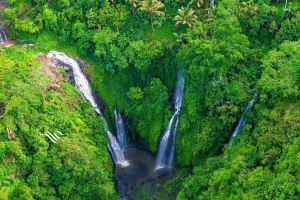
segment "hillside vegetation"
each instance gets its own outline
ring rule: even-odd
[[[106,148],[107,141],[101,118],[97,117],[92,107],[84,101],[78,92],[63,76],[58,66],[47,59],[45,55],[36,56],[39,50],[32,47],[11,47],[9,48],[0,48],[1,75],[0,80],[1,85],[0,92],[0,150],[0,193],[1,199],[98,199],[101,195],[105,199],[116,199],[112,176],[113,166]],[[59,131],[64,135],[54,143],[44,135],[48,132],[53,133]]]
[[[116,106],[128,120],[132,141],[139,140],[153,152],[157,150],[158,140],[172,113],[172,96],[177,72],[182,68],[185,74],[185,88],[176,143],[176,165],[178,169],[174,179],[168,181],[164,186],[166,190],[181,199],[297,199],[300,191],[299,154],[300,112],[299,107],[300,61],[300,3],[296,0],[220,0],[211,5],[209,0],[175,1],[144,0],[140,1],[100,0],[8,0],[9,6],[1,13],[11,36],[22,42],[36,43],[41,49],[63,49],[67,53],[80,56],[89,62],[92,67],[85,69],[90,77],[93,89],[105,102],[104,114],[113,122],[113,110]],[[6,150],[1,153],[6,186],[10,190],[0,189],[7,196],[14,194],[14,188],[24,187],[25,195],[40,199],[46,198],[35,191],[51,185],[44,193],[52,197],[72,199],[90,194],[84,198],[110,199],[116,195],[111,181],[112,165],[105,147],[106,141],[101,120],[96,117],[91,107],[80,99],[80,95],[63,78],[59,89],[49,89],[49,80],[39,69],[41,62],[33,58],[38,51],[34,48],[15,48],[1,49],[0,59],[6,59],[1,66],[1,86],[0,107],[5,107],[5,116],[0,119],[1,141]],[[246,124],[229,145],[230,137],[248,102],[255,97],[255,106],[246,116]],[[57,144],[53,144],[38,134],[58,130],[65,134]],[[8,142],[6,129],[9,125],[16,139]],[[67,165],[59,164],[69,159],[75,159]],[[73,192],[74,184],[83,186]],[[72,148],[81,153],[72,153]],[[11,175],[16,174],[18,182]],[[10,150],[14,146],[19,151]],[[89,175],[98,176],[89,179]],[[38,157],[40,150],[43,156]]]

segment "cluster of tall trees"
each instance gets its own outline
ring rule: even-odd
[[[93,88],[101,97],[105,103],[105,115],[113,120],[112,111],[116,106],[128,120],[131,137],[142,142],[152,151],[156,151],[159,138],[171,114],[172,105],[170,101],[179,68],[183,68],[185,75],[185,89],[176,144],[176,165],[182,168],[192,167],[191,173],[187,176],[180,175],[165,186],[170,192],[176,193],[178,199],[296,199],[299,192],[298,156],[299,110],[298,100],[299,90],[299,15],[300,5],[297,1],[245,0],[228,0],[216,1],[212,6],[208,0],[177,1],[137,0],[122,1],[118,0],[104,1],[93,0],[83,1],[65,0],[43,1],[21,1],[9,0],[9,6],[2,15],[12,36],[25,41],[35,42],[42,36],[54,34],[62,45],[67,43],[77,47],[79,54],[92,63],[88,70]],[[227,145],[232,131],[247,104],[254,96],[256,100],[255,107],[246,115],[247,123],[237,137],[233,139],[232,145]],[[60,194],[66,194],[69,188],[62,188]],[[52,187],[57,188],[58,184]]]

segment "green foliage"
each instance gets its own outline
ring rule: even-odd
[[[173,34],[173,29],[174,25],[173,22],[167,21],[161,25],[160,23],[156,24],[159,25],[159,26],[154,33],[149,26],[148,29],[147,27],[145,34],[146,40],[156,40],[161,41],[164,43],[168,43],[173,42],[175,38]],[[154,23],[156,26],[155,20]]]
[[[176,166],[189,166],[193,173],[183,172],[163,185],[166,191],[157,194],[156,198],[201,199],[297,199],[300,191],[299,158],[299,73],[299,18],[296,13],[300,4],[296,1],[289,1],[287,7],[291,9],[283,15],[284,1],[254,0],[241,1],[235,0],[218,1],[215,6],[210,8],[210,0],[180,1],[131,1],[127,2],[115,1],[82,0],[22,1],[8,0],[9,6],[3,12],[3,18],[12,38],[36,44],[37,48],[20,47],[0,48],[0,106],[9,104],[4,111],[0,110],[0,158],[0,197],[6,199],[117,199],[112,180],[112,164],[106,149],[107,140],[103,131],[103,122],[96,116],[92,107],[81,99],[79,93],[65,80],[59,89],[51,90],[49,80],[39,69],[41,62],[33,59],[39,50],[58,49],[72,55],[83,55],[92,66],[85,69],[90,76],[93,88],[104,103],[104,112],[110,125],[114,123],[112,110],[116,107],[127,118],[131,135],[146,145],[152,152],[156,151],[159,138],[171,115],[171,98],[178,69],[185,68],[185,88],[176,143]],[[231,139],[231,145],[227,145],[231,132],[249,101],[257,91],[255,107],[246,115],[246,124],[235,138]],[[41,132],[60,130],[65,134],[56,145],[50,142]],[[178,22],[194,26],[174,28],[176,13]],[[7,137],[7,126],[12,130],[16,139],[9,141]],[[146,185],[141,190],[144,199],[151,198]],[[178,43],[174,41],[174,30]]]
[[[45,29],[55,31],[53,32],[57,32],[58,28],[58,26],[57,21],[58,21],[57,17],[53,11],[52,10],[45,7],[43,11],[43,17]]]
[[[296,18],[288,19],[283,22],[281,27],[279,31],[278,31],[274,40],[273,41],[273,46],[275,47],[282,43],[283,41],[287,40],[292,41],[296,41],[300,39],[300,34],[299,36],[300,29],[299,31],[300,23],[300,18],[298,17]]]
[[[283,99],[296,99],[299,94],[299,90],[298,85],[300,78],[298,75],[299,55],[298,47],[299,41],[297,42],[286,42],[281,45],[278,50],[274,50],[270,51],[268,55],[264,58],[263,62],[264,70],[261,79],[258,83],[264,93],[268,94],[272,94],[272,97],[276,99],[276,101]]]
[[[108,27],[115,28],[111,26],[113,25],[118,29],[119,26],[123,25],[124,22],[127,18],[129,14],[129,13],[125,6],[118,4],[114,6],[112,6],[107,2],[104,7],[99,10],[98,20],[100,24],[100,27]]]
[[[36,48],[12,47],[3,50],[0,57],[1,63],[6,63],[0,67],[0,81],[3,85],[0,90],[1,102],[7,102],[6,114],[0,120],[0,143],[1,149],[0,153],[1,165],[0,173],[1,181],[1,192],[10,199],[55,199],[68,198],[93,199],[97,198],[116,199],[112,178],[112,163],[106,148],[107,140],[103,122],[95,113],[91,105],[85,106],[77,90],[68,83],[60,82],[61,88],[56,90],[50,89],[50,81],[37,64],[33,55],[38,53]],[[48,131],[53,132],[58,130],[64,134],[56,144],[52,143],[44,134]],[[7,137],[8,126],[14,137],[10,141]]]
[[[125,52],[125,54],[128,58],[130,63],[132,63],[137,69],[144,70],[144,71],[150,68],[151,66],[152,61],[162,56],[163,50],[163,46],[159,41],[153,40],[152,41],[145,43],[143,41],[131,42]]]
[[[128,97],[133,100],[142,100],[143,98],[143,90],[142,92],[141,88],[137,87],[131,87],[129,92],[127,94]]]
[[[238,105],[246,101],[247,97],[246,91],[250,91],[248,80],[248,70],[245,64],[246,55],[249,51],[249,43],[246,36],[242,34],[236,17],[232,15],[221,6],[218,11],[218,18],[214,21],[208,24],[200,23],[195,23],[193,27],[183,36],[188,43],[180,49],[178,57],[184,60],[188,66],[187,69],[187,85],[185,91],[185,100],[182,105],[187,109],[182,111],[182,122],[179,130],[179,138],[184,137],[179,141],[184,140],[186,143],[179,148],[179,162],[184,164],[188,153],[191,160],[196,161],[196,157],[211,150],[212,147],[216,148],[224,143],[239,112]],[[188,135],[180,133],[182,131],[190,133]],[[181,157],[181,153],[185,155]],[[204,118],[201,116],[208,116]]]
[[[161,2],[157,0],[143,0],[138,2],[139,7],[138,9],[142,11],[146,12],[150,14],[150,19],[153,32],[154,31],[155,31],[153,27],[153,17],[158,16],[163,16],[165,15],[164,12],[160,11],[158,11],[164,7],[164,4]]]
[[[100,57],[105,63],[106,67],[106,70],[110,72],[111,73],[115,73],[116,70],[121,70],[127,67],[128,67],[127,59],[122,51],[123,50],[119,48],[117,44],[118,36],[119,35],[117,32],[113,32],[110,28],[105,28],[107,29],[100,30],[100,28],[94,36],[95,46],[96,47],[95,52],[96,56]]]
[[[194,173],[186,178],[183,182],[183,188],[178,194],[177,199],[208,199],[212,198],[217,199],[296,199],[299,192],[299,182],[298,164],[299,130],[299,111],[298,107],[299,103],[297,96],[299,89],[294,86],[298,80],[296,66],[298,53],[297,47],[299,42],[284,42],[278,49],[270,50],[266,56],[262,59],[263,69],[262,75],[258,83],[258,89],[260,92],[259,101],[254,107],[253,115],[249,113],[249,120],[239,135],[232,140],[232,145],[225,146],[224,154],[218,157],[219,162],[215,165],[206,162],[212,158],[207,159],[202,165],[194,168]],[[208,171],[210,166],[215,166],[212,171]],[[195,173],[196,168],[201,172],[199,174]],[[281,84],[282,80],[286,84]],[[296,73],[292,75],[292,71]]]
[[[155,151],[159,141],[160,134],[165,126],[164,120],[164,116],[170,112],[166,109],[169,108],[168,104],[168,100],[169,96],[166,88],[163,84],[160,79],[154,78],[150,81],[150,85],[146,86],[143,91],[139,88],[131,87],[127,95],[131,99],[130,104],[133,105],[126,110],[126,114],[132,117],[134,124],[137,124],[137,130],[140,136],[145,139],[146,144],[150,150]]]
[[[179,24],[188,25],[190,27],[191,27],[193,23],[197,20],[197,15],[194,14],[195,11],[192,9],[187,7],[185,8],[181,7],[181,9],[178,9],[178,15],[176,15],[174,19],[176,22],[175,26]]]

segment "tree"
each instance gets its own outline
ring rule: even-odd
[[[258,11],[258,7],[254,2],[253,0],[249,0],[249,2],[241,2],[242,6],[243,6],[240,10],[240,15],[243,17],[252,18],[254,16],[258,16],[257,11]]]
[[[204,0],[191,0],[188,4],[188,6],[193,5],[191,4],[196,3],[197,7],[200,8],[202,8],[200,7],[204,5]]]
[[[293,176],[287,172],[282,172],[284,173],[277,174],[277,176],[273,179],[268,188],[266,192],[265,190],[265,199],[298,199],[297,186],[297,182],[294,176]]]
[[[138,132],[139,134],[147,144],[150,150],[155,151],[157,148],[158,141],[160,136],[159,132],[160,133],[164,127],[164,123],[165,112],[169,112],[168,101],[169,95],[166,87],[159,78],[152,78],[149,85],[142,90],[138,87],[131,87],[126,95],[131,99],[130,105],[133,105],[125,112],[133,117],[132,119],[137,126]]]
[[[107,2],[106,2],[105,6],[99,10],[98,20],[101,25],[102,29],[104,27],[115,27],[118,32],[119,32],[119,28],[127,18],[129,14],[129,13],[125,6],[120,4],[112,5]]]
[[[132,7],[131,10],[132,8],[132,14],[135,15],[136,15],[135,10],[136,6],[137,8],[137,3],[136,5],[137,1],[135,0],[126,0],[126,2],[130,3]]]
[[[278,102],[278,100],[288,100],[290,102],[299,98],[299,89],[298,85],[300,80],[298,63],[300,58],[300,54],[298,48],[300,42],[293,42],[287,41],[279,46],[279,50],[272,50],[264,57],[262,61],[264,68],[261,78],[258,82],[258,85],[265,94],[272,97],[268,102]]]
[[[156,40],[155,40],[145,43],[141,40],[140,41],[132,42],[129,45],[126,49],[124,53],[128,58],[129,63],[135,64],[134,65],[134,67],[142,71],[147,72],[147,71],[150,67],[152,62],[153,61],[163,55],[163,47],[162,43]]]
[[[153,25],[153,16],[163,16],[165,15],[164,12],[158,10],[164,7],[164,4],[157,0],[144,0],[139,2],[139,6],[138,10],[141,10],[146,12],[150,14],[150,18],[151,22],[152,30],[155,31]]]
[[[183,24],[183,25],[187,24],[190,28],[192,25],[197,19],[198,18],[197,15],[194,14],[195,11],[194,10],[190,8],[190,10],[187,6],[186,8],[181,7],[181,9],[178,9],[178,13],[175,17],[174,19],[176,22],[175,26],[177,26],[179,24]]]
[[[296,17],[298,18],[292,18],[291,20],[287,19],[288,20],[283,21],[282,25],[280,29],[277,33],[274,40],[272,41],[272,45],[275,47],[282,43],[282,42],[286,40],[293,41],[297,41],[300,37],[300,17]]]
[[[105,62],[106,68],[109,71],[113,73],[115,72],[116,68],[120,70],[126,68],[128,65],[127,61],[122,50],[117,44],[117,38],[119,34],[119,33],[113,31],[109,28],[105,28],[101,30],[99,29],[94,35],[93,41],[95,42],[95,55],[97,56]]]
[[[57,16],[55,12],[52,11],[54,10],[48,9],[46,6],[43,11],[43,12],[42,16],[44,21],[44,25],[45,29],[50,30],[54,30],[52,31],[57,32],[58,27],[57,22]]]
[[[250,52],[249,47],[249,42],[246,36],[241,33],[241,29],[237,18],[220,5],[218,8],[217,19],[208,23],[195,22],[192,29],[188,29],[184,37],[187,43],[181,47],[177,55],[187,64],[186,77],[185,100],[185,109],[181,113],[181,118],[186,119],[185,124],[185,130],[178,129],[178,138],[182,141],[186,141],[186,145],[182,145],[177,151],[180,159],[179,163],[185,163],[188,159],[192,162],[197,160],[193,158],[201,156],[206,152],[210,152],[219,145],[223,145],[231,130],[233,124],[236,120],[248,99],[247,94],[247,90],[249,91],[247,84],[249,74],[248,69],[244,65],[246,55]],[[185,134],[181,135],[181,131],[191,133],[189,136]],[[198,116],[206,116],[208,117],[202,118]],[[190,150],[190,153],[185,153]]]

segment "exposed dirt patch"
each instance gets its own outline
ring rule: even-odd
[[[40,53],[36,58],[38,60],[42,61],[42,64],[39,70],[46,74],[47,77],[50,84],[48,88],[46,89],[51,90],[57,90],[61,88],[61,81],[65,79],[56,62],[48,58],[47,58],[46,54],[44,54]]]

